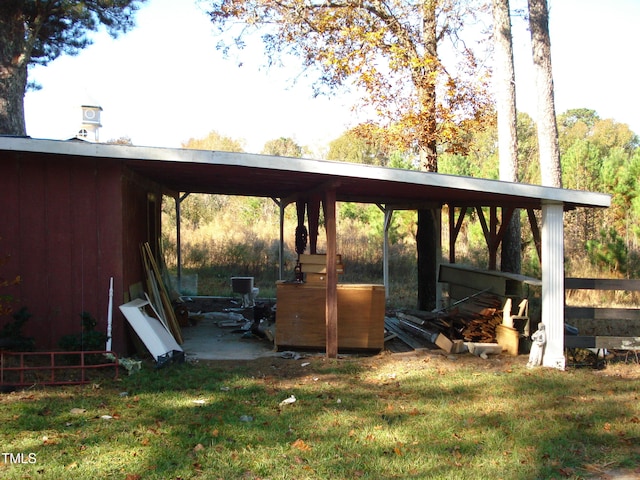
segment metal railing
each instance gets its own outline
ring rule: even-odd
[[[0,386],[22,387],[36,385],[62,385],[85,384],[91,381],[87,375],[87,370],[105,369],[113,367],[115,371],[114,379],[118,378],[119,363],[117,353],[110,351],[82,351],[76,352],[60,351],[38,352],[22,352],[0,351]],[[105,360],[96,362],[87,360],[95,360],[96,359]]]

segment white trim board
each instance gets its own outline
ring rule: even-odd
[[[162,356],[175,351],[183,351],[172,335],[159,320],[148,315],[143,308],[150,303],[146,300],[136,299],[120,306],[119,307],[123,314],[138,336],[147,348],[156,361]]]

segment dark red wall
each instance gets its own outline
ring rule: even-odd
[[[11,255],[8,263],[0,267],[0,277],[6,278],[21,275],[21,285],[12,289],[0,289],[0,294],[12,293],[16,300],[14,307],[26,306],[33,315],[24,332],[35,338],[37,350],[57,349],[58,340],[65,334],[79,332],[81,328],[80,313],[86,310],[98,320],[98,329],[106,332],[108,304],[109,278],[114,277],[112,348],[120,353],[127,353],[129,329],[117,306],[127,301],[129,285],[143,280],[139,248],[141,241],[156,241],[148,237],[148,194],[159,195],[159,187],[151,182],[138,178],[116,160],[3,152],[0,157],[0,255]],[[8,322],[11,318],[0,318],[0,327]],[[156,216],[158,223],[160,215],[158,201]]]

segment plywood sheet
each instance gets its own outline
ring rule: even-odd
[[[326,348],[325,304],[326,298],[326,287],[321,283],[302,284],[288,283],[280,283],[277,287],[276,345],[280,348]],[[385,306],[384,287],[380,285],[339,284],[337,288],[338,300],[338,348],[343,350],[354,349],[378,350],[384,347],[384,314]]]

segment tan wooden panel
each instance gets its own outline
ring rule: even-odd
[[[280,348],[325,348],[326,340],[325,307],[326,290],[323,284],[312,284],[278,283],[277,290],[276,344]],[[380,285],[358,285],[340,284],[337,289],[338,297],[338,349],[365,349],[378,350],[384,347],[384,314],[385,306],[384,287]]]

